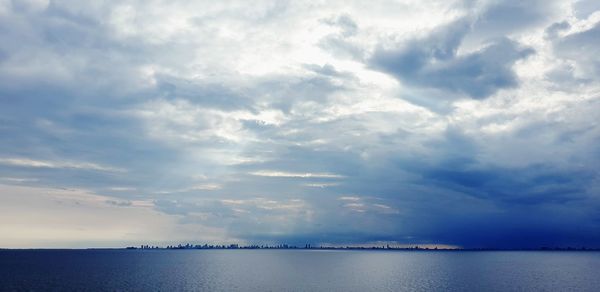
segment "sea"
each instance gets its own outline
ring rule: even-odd
[[[7,291],[600,291],[600,252],[586,251],[437,251],[359,250],[115,250],[0,250],[0,291]]]

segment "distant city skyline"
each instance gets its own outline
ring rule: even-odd
[[[0,248],[71,248],[193,244],[367,246],[374,245],[473,248],[600,248],[600,0],[364,1],[144,1],[0,0]]]

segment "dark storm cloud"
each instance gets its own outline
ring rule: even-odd
[[[375,51],[370,62],[373,67],[388,73],[399,79],[408,86],[428,87],[459,94],[464,94],[476,99],[484,99],[501,89],[515,87],[519,83],[512,69],[515,62],[533,53],[532,49],[523,47],[507,38],[496,39],[473,53],[457,54],[462,39],[470,30],[470,24],[464,21],[459,21],[440,29],[425,37],[406,41],[397,48],[392,49],[380,48]]]
[[[502,169],[481,167],[465,165],[453,161],[446,166],[442,164],[426,171],[424,175],[430,182],[446,189],[450,189],[481,198],[493,200],[499,203],[506,203],[510,205],[526,204],[565,203],[575,200],[581,200],[585,198],[585,188],[581,185],[586,185],[592,177],[590,173],[566,172],[558,172],[550,170],[550,166],[545,165],[533,166],[522,169]]]
[[[245,165],[243,169],[287,169],[291,171],[306,169],[328,170],[343,175],[342,179],[325,181],[339,183],[313,192],[292,186],[302,183],[296,179],[282,178],[263,178],[241,187],[247,190],[258,184],[254,192],[302,193],[309,202],[320,202],[312,208],[317,223],[302,231],[303,235],[289,235],[267,236],[263,234],[243,234],[250,240],[284,240],[288,242],[315,241],[335,243],[384,241],[394,239],[407,243],[432,243],[441,242],[472,247],[537,247],[548,244],[569,245],[577,244],[594,245],[598,237],[584,235],[598,232],[597,224],[584,224],[585,233],[572,232],[568,227],[580,220],[594,221],[595,192],[589,189],[596,179],[593,168],[565,168],[551,163],[516,166],[499,166],[490,161],[481,160],[481,141],[464,133],[459,129],[449,128],[443,136],[421,144],[427,154],[419,155],[408,151],[387,151],[384,157],[360,158],[361,142],[355,142],[355,147],[343,152],[331,151],[305,146],[279,148],[263,145],[276,151],[277,161]],[[382,136],[362,143],[369,145],[387,146],[402,149],[397,139],[409,144],[418,134],[398,133],[396,138]],[[563,132],[560,125],[532,125],[527,129],[514,134],[530,137]],[[338,129],[351,128],[351,119],[337,123],[316,125],[312,131],[331,131],[328,127]],[[373,202],[393,208],[396,212],[386,214],[369,207]],[[348,197],[350,204],[340,203],[339,197]],[[346,131],[342,131],[336,136],[343,142]],[[274,137],[268,130],[265,137]],[[366,202],[367,198],[380,201]]]

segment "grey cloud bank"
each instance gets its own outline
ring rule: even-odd
[[[407,84],[435,88],[441,90],[442,94],[454,93],[465,94],[476,99],[486,98],[500,89],[517,86],[516,77],[511,68],[517,60],[521,59],[533,53],[533,49],[521,48],[511,40],[504,38],[494,41],[475,52],[462,55],[457,55],[461,40],[468,30],[468,24],[460,21],[444,28],[423,39],[414,40],[397,50],[380,49],[375,52],[372,62],[374,66],[392,74]]]
[[[593,2],[429,1],[425,3],[378,1],[368,5],[357,2],[260,1],[250,7],[246,2],[131,1],[92,3],[73,1],[4,1],[0,1],[0,223],[0,247],[89,246],[119,246],[142,243],[168,244],[181,242],[302,243],[358,244],[383,241],[404,244],[442,244],[472,247],[600,246],[600,147],[598,60],[600,12]],[[36,222],[25,214],[38,213]]]

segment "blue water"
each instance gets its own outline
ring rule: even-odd
[[[392,291],[600,291],[600,252],[488,252],[332,251],[305,250],[85,250],[0,250],[0,288],[4,291],[119,291],[127,290],[140,291]]]

